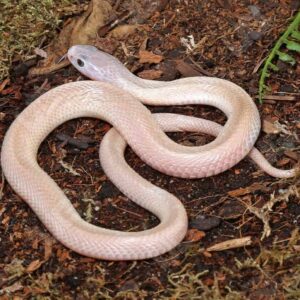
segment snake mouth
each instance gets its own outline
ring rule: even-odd
[[[67,53],[66,55],[71,62],[74,61],[74,60],[76,56],[74,52],[76,52],[76,46],[73,46],[69,48]]]

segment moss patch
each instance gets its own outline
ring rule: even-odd
[[[0,61],[0,80],[2,80],[9,75],[9,69],[13,61],[21,59],[25,59],[31,54],[33,49],[43,43],[44,39],[53,38],[57,33],[62,18],[68,11],[67,7],[79,2],[75,0],[40,0],[36,1],[28,0],[0,0],[0,5],[1,9],[0,16],[0,57],[2,58]]]

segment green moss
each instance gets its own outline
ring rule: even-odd
[[[57,34],[60,23],[66,7],[78,2],[77,0],[39,0],[35,1],[29,0],[0,0],[0,5],[1,9],[0,14],[0,57],[2,58],[0,61],[0,81],[9,75],[9,69],[13,61],[19,59],[26,59],[31,54],[33,49],[38,46],[46,39],[52,38]]]

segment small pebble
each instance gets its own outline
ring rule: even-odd
[[[250,31],[249,34],[248,33],[250,39],[254,41],[256,41],[261,40],[262,36],[262,33],[260,32],[254,31]]]
[[[212,216],[202,215],[198,215],[190,224],[192,227],[197,229],[200,230],[206,231],[216,227],[220,224],[221,221],[220,218],[219,218]]]
[[[255,5],[249,5],[248,8],[251,12],[252,16],[255,18],[259,18],[261,17],[261,13],[259,8]]]

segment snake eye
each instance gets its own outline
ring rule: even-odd
[[[82,59],[77,59],[77,62],[78,66],[83,67],[84,65],[84,61],[80,60]]]

